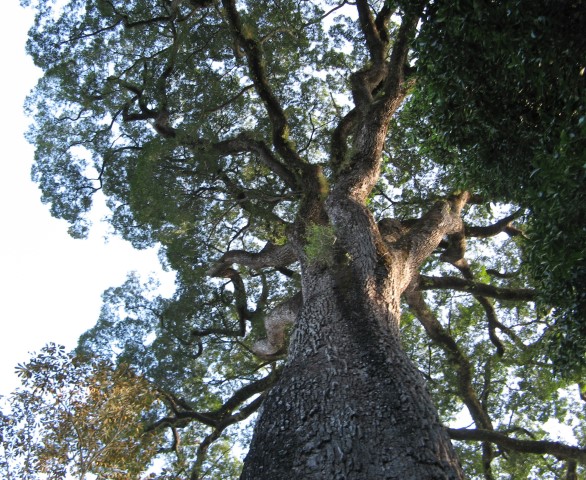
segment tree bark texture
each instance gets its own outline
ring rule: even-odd
[[[461,228],[460,211],[465,198],[460,198],[438,204],[409,231],[385,238],[366,209],[345,193],[338,199],[333,191],[325,209],[336,230],[335,260],[329,264],[302,262],[303,303],[290,343],[287,363],[282,376],[264,402],[241,478],[245,480],[294,479],[456,479],[464,478],[447,434],[438,417],[421,375],[401,348],[399,330],[399,298],[416,273],[417,266],[437,245],[446,233]]]
[[[245,463],[242,479],[453,479],[462,477],[450,442],[438,418],[420,375],[401,349],[398,338],[376,319],[359,295],[348,295],[348,286],[340,286],[340,279],[325,272],[301,312],[290,348],[290,358],[280,382],[271,391],[266,400],[255,431],[255,439]]]
[[[332,138],[331,186],[324,188],[328,181],[316,165],[304,165],[290,151],[291,145],[279,141],[283,130],[283,116],[262,76],[260,57],[254,50],[245,50],[251,70],[255,72],[257,90],[272,118],[275,148],[290,165],[299,167],[304,195],[290,240],[301,266],[302,305],[289,346],[288,357],[282,376],[264,401],[241,478],[246,480],[309,479],[458,479],[463,477],[457,458],[419,373],[401,349],[399,329],[401,295],[417,275],[418,267],[434,250],[446,235],[464,231],[460,213],[469,196],[465,193],[435,204],[412,228],[390,233],[378,226],[366,205],[368,196],[379,179],[381,163],[389,122],[407,94],[410,85],[405,76],[410,41],[417,25],[419,14],[406,14],[391,46],[385,25],[392,11],[385,8],[374,18],[367,2],[360,0],[356,2],[362,32],[369,50],[371,66],[352,74],[350,81],[355,108],[342,119]],[[308,228],[313,225],[334,229],[335,241],[327,259],[311,258],[306,251]],[[239,30],[236,12],[232,11],[232,24]]]

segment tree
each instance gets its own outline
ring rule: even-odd
[[[433,50],[441,10],[453,3],[431,2],[172,0],[73,0],[63,6],[40,0],[27,49],[45,73],[27,103],[35,122],[28,137],[37,146],[33,175],[54,215],[69,220],[73,236],[83,236],[89,227],[86,218],[96,191],[105,194],[115,230],[138,248],[159,243],[163,263],[177,273],[177,291],[171,299],[157,298],[132,275],[123,286],[106,291],[103,313],[95,327],[80,338],[79,353],[115,358],[154,384],[167,410],[147,427],[148,432],[168,432],[168,470],[181,478],[234,478],[225,449],[212,450],[220,441],[247,445],[247,430],[235,426],[259,412],[241,474],[242,479],[307,478],[454,478],[473,477],[552,478],[565,470],[572,479],[586,459],[586,449],[548,439],[542,424],[555,419],[574,422],[576,441],[584,443],[583,407],[572,377],[551,376],[552,361],[542,339],[553,326],[535,308],[534,278],[519,266],[527,244],[522,230],[526,204],[478,181],[465,184],[452,174],[465,150],[454,141],[437,148],[418,141],[418,130],[441,131],[432,115],[422,115],[408,100],[444,95],[440,87],[428,80],[434,64],[414,48]],[[444,424],[460,417],[463,408],[476,428],[445,428]],[[509,30],[490,40],[514,47]],[[458,444],[463,469],[450,439],[481,443]],[[515,200],[520,206],[493,203]]]
[[[27,363],[16,368],[24,386],[13,394],[9,401],[10,411],[2,416],[0,440],[5,459],[0,465],[4,478],[35,479],[39,478],[64,479],[71,475],[80,480],[90,478],[91,473],[100,478],[117,479],[136,478],[158,448],[156,434],[143,432],[142,423],[148,420],[142,416],[152,409],[157,397],[145,380],[136,376],[123,365],[116,367],[103,360],[82,358],[66,353],[63,346],[49,344]]]

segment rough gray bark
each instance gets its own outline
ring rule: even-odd
[[[349,280],[325,272],[316,284],[301,313],[291,342],[290,357],[280,382],[269,393],[255,431],[255,438],[245,463],[242,479],[451,479],[462,478],[450,441],[439,420],[419,374],[401,349],[398,338],[369,311],[371,307],[343,283]]]
[[[385,242],[369,213],[347,195],[337,200],[333,191],[327,210],[331,221],[336,228],[337,239],[333,265],[303,262],[303,303],[290,344],[287,363],[282,376],[265,400],[242,475],[242,480],[295,479],[457,479],[464,478],[449,439],[438,417],[420,374],[401,349],[399,331],[399,298],[415,274],[418,265],[437,245],[444,235],[461,228],[460,210],[467,197],[463,195],[437,205],[410,230]]]

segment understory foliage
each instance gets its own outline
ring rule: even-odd
[[[71,475],[79,479],[89,478],[90,473],[102,478],[115,479],[139,478],[141,472],[157,450],[156,433],[146,433],[144,427],[150,412],[156,410],[157,395],[146,380],[137,376],[124,364],[115,365],[103,359],[80,357],[66,352],[63,346],[49,344],[27,363],[19,365],[16,369],[23,386],[13,393],[5,406],[10,407],[10,415],[2,415],[0,427],[2,455],[0,462],[3,478],[33,479],[37,478],[60,479]]]
[[[162,265],[176,273],[176,291],[170,299],[157,295],[156,282],[131,274],[123,285],[107,289],[97,325],[82,335],[73,354],[51,344],[17,370],[24,385],[11,396],[2,416],[1,474],[6,478],[65,478],[67,472],[80,478],[238,478],[256,414],[286,365],[288,339],[300,304],[305,265],[324,269],[362,261],[340,250],[341,233],[324,213],[324,203],[362,168],[361,129],[371,118],[363,113],[389,100],[389,87],[396,84],[392,120],[383,127],[384,145],[373,161],[374,187],[365,193],[364,208],[374,220],[381,245],[396,245],[426,219],[434,204],[449,209],[454,198],[467,198],[461,230],[437,240],[437,249],[425,259],[402,298],[401,342],[425,379],[440,416],[456,446],[466,475],[470,479],[576,479],[586,461],[586,321],[584,313],[585,122],[584,3],[578,0],[436,1],[166,0],[25,0],[37,13],[27,50],[44,74],[25,105],[34,122],[27,136],[36,148],[33,176],[54,216],[68,220],[72,236],[84,237],[90,227],[87,218],[97,191],[105,196],[113,229],[137,248],[159,245]]]

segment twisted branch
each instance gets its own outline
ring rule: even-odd
[[[224,154],[235,154],[243,152],[250,152],[256,154],[259,160],[284,182],[291,189],[296,190],[297,186],[296,177],[289,168],[278,159],[264,142],[254,139],[251,133],[243,132],[234,138],[224,140],[213,145],[213,149],[219,153]]]
[[[496,332],[497,328],[508,335],[514,341],[519,345],[523,346],[522,342],[518,337],[513,330],[503,324],[499,321],[493,304],[483,294],[473,294],[474,298],[478,301],[483,308],[487,317],[489,338],[495,347],[498,356],[502,356],[505,350],[502,342]],[[463,232],[459,232],[449,236],[446,251],[442,254],[441,259],[450,263],[458,269],[467,281],[474,282],[474,275],[467,261],[464,257],[466,246],[466,239]]]
[[[281,369],[274,369],[267,376],[246,385],[235,391],[229,399],[218,409],[206,412],[197,412],[186,402],[167,392],[160,392],[165,403],[171,410],[174,415],[161,418],[147,427],[144,431],[149,432],[165,428],[184,428],[194,421],[204,424],[220,431],[242,420],[254,412],[260,405],[257,398],[235,412],[237,408],[253,397],[266,391],[277,381],[281,373]]]
[[[249,31],[244,29],[241,18],[234,0],[223,0],[223,4],[231,30],[237,45],[241,47],[247,60],[250,73],[256,92],[263,102],[272,125],[273,144],[278,152],[295,171],[304,171],[305,163],[300,157],[293,145],[288,139],[289,126],[287,117],[268,80],[261,44],[255,40]]]
[[[285,337],[286,329],[294,324],[302,305],[302,293],[297,293],[286,301],[282,303],[268,313],[264,320],[264,324],[267,336],[265,339],[255,342],[252,348],[253,353],[261,358],[269,360],[273,359],[284,353],[285,347]]]

